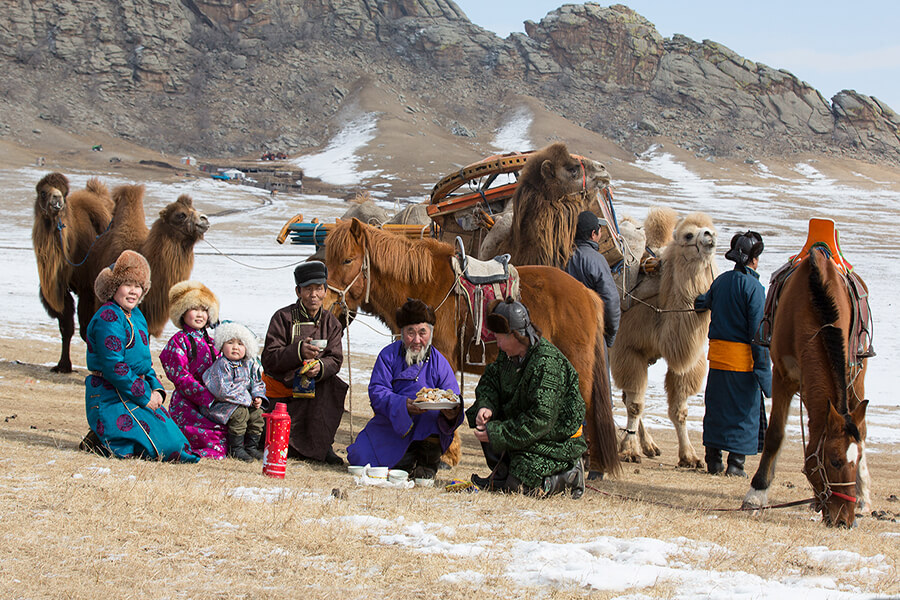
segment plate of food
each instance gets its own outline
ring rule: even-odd
[[[417,407],[424,410],[440,410],[457,408],[460,402],[459,397],[451,391],[433,388],[424,388],[418,392],[414,402]]]

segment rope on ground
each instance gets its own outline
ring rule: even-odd
[[[260,267],[241,262],[235,259],[222,251],[214,245],[208,240],[204,238],[204,241],[220,255],[240,265],[251,269],[265,271],[272,270],[276,270],[293,267],[306,261],[304,260],[299,260],[286,265],[284,265],[273,267]]]
[[[627,501],[639,502],[691,512],[748,512],[810,504],[815,503],[815,498],[807,498],[807,499],[759,507],[717,508],[688,507],[657,501],[640,498],[634,498],[620,494],[603,491],[585,482],[585,487],[605,496]]]

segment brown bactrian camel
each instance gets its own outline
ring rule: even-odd
[[[71,373],[70,345],[74,330],[75,301],[72,292],[78,297],[78,315],[80,332],[82,337],[94,312],[93,280],[87,281],[85,274],[88,268],[86,260],[94,250],[94,246],[107,229],[112,217],[114,205],[106,186],[95,178],[88,179],[85,189],[69,193],[69,181],[62,173],[54,172],[43,177],[36,186],[35,216],[32,233],[32,240],[38,268],[40,286],[39,293],[42,304],[50,316],[58,321],[62,345],[59,361],[52,372]]]
[[[516,189],[511,201],[513,214],[508,247],[514,265],[546,265],[564,269],[572,255],[577,217],[581,211],[595,207],[597,193],[610,184],[610,176],[603,164],[589,159],[572,157],[563,142],[557,142],[531,155],[520,172]]]
[[[151,269],[151,288],[141,304],[141,309],[147,321],[150,334],[159,337],[168,319],[168,289],[177,282],[189,279],[194,263],[194,246],[209,228],[208,218],[193,207],[191,197],[185,194],[163,208],[149,230],[146,226],[143,199],[145,189],[143,185],[124,185],[114,189],[112,194],[115,205],[113,224],[108,234],[98,241],[96,257],[92,257],[90,279],[91,285],[101,269],[113,263],[123,250],[128,249],[141,253],[147,259]],[[95,309],[99,307],[99,301],[95,301]]]
[[[679,466],[697,468],[704,465],[694,450],[686,431],[687,397],[699,392],[706,370],[706,360],[703,352],[710,319],[708,312],[698,313],[693,311],[695,297],[708,290],[717,273],[714,258],[717,234],[710,217],[702,213],[693,213],[679,220],[672,209],[655,208],[650,211],[644,225],[648,246],[653,247],[668,239],[660,253],[658,269],[654,274],[643,276],[631,293],[635,298],[633,304],[622,315],[618,332],[611,353],[611,368],[614,381],[623,392],[623,400],[627,409],[626,433],[620,442],[620,458],[624,461],[640,462],[640,451],[650,457],[659,455],[660,451],[643,425],[642,420],[648,377],[648,366],[661,358],[667,360],[665,387],[668,399],[668,414],[675,427],[679,444]]]

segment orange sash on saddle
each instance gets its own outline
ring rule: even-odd
[[[754,365],[750,344],[745,343],[714,339],[710,339],[708,357],[711,369],[736,372],[752,372]]]

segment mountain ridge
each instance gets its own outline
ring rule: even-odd
[[[35,0],[7,7],[10,22],[0,28],[0,97],[0,136],[15,136],[34,116],[76,133],[97,130],[165,152],[239,156],[272,149],[297,153],[321,146],[340,125],[340,115],[353,108],[354,91],[375,84],[394,93],[403,110],[416,112],[464,146],[468,135],[499,128],[517,97],[533,98],[550,111],[601,135],[628,152],[640,152],[661,137],[699,157],[745,159],[813,152],[894,165],[900,164],[900,117],[877,99],[846,89],[829,100],[790,73],[748,60],[714,41],[697,42],[681,35],[663,39],[651,22],[624,5],[566,4],[504,39],[470,22],[453,0],[100,0],[93,3]]]

